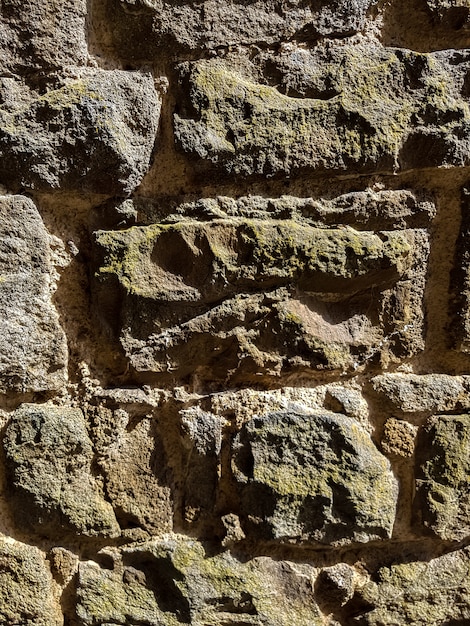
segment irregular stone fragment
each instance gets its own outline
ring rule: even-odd
[[[424,525],[443,539],[459,541],[470,535],[470,492],[469,488],[470,466],[470,415],[441,416],[430,419],[419,435],[416,454],[416,488],[415,507]]]
[[[261,527],[265,539],[309,541],[338,545],[355,541],[363,542],[391,536],[397,496],[397,486],[388,462],[376,449],[368,435],[358,423],[349,418],[330,413],[306,414],[293,409],[249,420],[234,441],[233,469],[239,485],[245,529]]]
[[[390,405],[396,410],[409,413],[418,412],[424,412],[433,413],[458,409],[470,408],[470,396],[468,392],[470,385],[470,376],[453,376],[442,374],[434,374],[420,375],[396,373],[398,374],[384,374],[377,376],[372,379],[373,388],[380,396],[381,401]]]
[[[25,2],[21,0],[2,0],[0,21],[0,65],[4,71],[29,75],[33,72],[48,71],[70,65],[86,65],[87,59],[86,25],[87,7],[86,0],[66,0],[56,3],[45,0],[37,0],[33,2]]]
[[[417,428],[407,422],[393,418],[389,418],[386,422],[384,428],[384,432],[381,441],[382,450],[387,454],[403,457],[412,457],[414,452],[414,447]]]
[[[115,537],[120,533],[111,505],[106,501],[92,472],[93,448],[87,433],[85,420],[81,409],[43,405],[24,404],[14,413],[8,425],[3,443],[12,494],[12,503],[15,515],[20,524],[37,534],[54,538],[74,534],[91,537],[98,536]]]
[[[1,537],[0,542],[0,622],[5,625],[38,626],[63,626],[63,616],[54,598],[52,575],[43,554],[35,547],[20,543],[12,539]]]
[[[376,0],[340,0],[306,3],[296,0],[286,3],[275,0],[256,0],[247,4],[239,0],[229,3],[218,0],[191,1],[183,3],[167,2],[160,0],[127,0],[120,2],[116,0],[105,0],[104,9],[100,5],[94,9],[102,9],[97,15],[100,19],[100,29],[94,33],[105,50],[115,51],[123,58],[137,60],[153,60],[168,50],[179,56],[186,52],[260,43],[264,46],[293,38],[302,41],[331,36],[344,36],[364,28],[366,12],[370,6],[376,4]]]
[[[299,174],[306,171],[331,172],[393,172],[425,167],[469,166],[470,146],[469,136],[470,114],[463,94],[459,93],[460,83],[453,77],[460,74],[444,55],[417,55],[412,52],[363,44],[354,46],[337,45],[304,54],[294,52],[297,72],[317,82],[318,74],[326,86],[326,93],[312,91],[310,98],[301,94],[284,95],[276,87],[257,82],[252,75],[242,75],[236,63],[233,70],[229,62],[215,59],[182,64],[180,68],[180,106],[174,117],[175,136],[182,151],[198,159],[205,172],[212,169],[232,174],[273,176]]]
[[[461,206],[461,224],[454,257],[454,268],[451,277],[451,296],[449,312],[450,313],[449,332],[456,350],[465,353],[470,353],[470,236],[470,189],[464,187],[462,191]]]
[[[59,317],[51,301],[53,289],[49,235],[34,204],[30,199],[20,196],[0,196],[0,392],[4,393],[9,391],[26,392],[53,391],[65,385],[67,356],[67,349],[65,336],[59,324]]]
[[[213,514],[218,476],[220,472],[220,455],[222,440],[222,420],[210,413],[204,412],[197,406],[190,409],[184,409],[180,412],[183,440],[183,444],[186,449],[185,460],[184,506],[184,515],[187,521],[193,521],[198,518]]]
[[[367,612],[355,618],[354,622],[361,626],[401,626],[406,623],[415,626],[431,626],[456,625],[463,626],[470,621],[470,561],[468,547],[425,562],[411,562],[380,569],[378,573],[378,582],[371,582],[365,586],[360,595],[363,602],[368,606]]]
[[[355,578],[353,568],[344,563],[340,563],[336,565],[322,569],[316,581],[315,586],[316,596],[323,609],[333,611],[339,607],[343,606],[353,597],[355,586]]]
[[[160,105],[151,75],[139,72],[109,71],[94,69],[81,69],[77,78],[67,79],[41,95],[31,92],[25,101],[16,101],[0,107],[0,182],[11,189],[23,188],[46,190],[61,188],[107,194],[130,193],[140,182],[148,167],[157,131]]]
[[[165,480],[168,463],[156,421],[149,412],[145,404],[138,410],[118,408],[111,410],[101,406],[90,410],[93,425],[92,432],[96,453],[96,462],[104,476],[107,496],[113,507],[122,532],[131,537],[141,529],[148,533],[155,534],[169,531],[172,527],[173,515],[170,489]],[[113,396],[118,400],[139,401],[145,395],[122,390],[114,390]],[[109,395],[105,391],[103,396]]]
[[[239,561],[227,551],[212,556],[206,555],[204,544],[175,535],[168,535],[160,539],[123,550],[116,556],[113,569],[101,569],[95,562],[80,563],[77,612],[80,626],[110,623],[119,624],[141,623],[169,626],[188,624],[195,626],[218,626],[222,624],[237,624],[263,626],[319,626],[323,623],[321,614],[313,599],[312,582],[315,570],[308,566],[281,561],[277,562],[265,557]]]
[[[265,371],[276,376],[285,368],[349,369],[356,368],[373,357],[398,358],[422,348],[422,314],[420,308],[427,251],[427,235],[421,230],[390,231],[374,233],[345,228],[315,228],[296,220],[250,220],[231,218],[206,222],[189,219],[175,223],[133,227],[122,231],[98,231],[95,235],[96,247],[95,300],[98,313],[121,343],[134,368],[140,371],[177,372],[183,376],[197,372],[199,376],[225,379],[228,371],[237,371],[242,365],[247,375]],[[122,312],[119,320],[114,313],[119,306]],[[378,310],[372,311],[371,299],[377,303]],[[384,337],[386,327],[390,336]]]

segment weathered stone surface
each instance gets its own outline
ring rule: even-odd
[[[21,526],[36,534],[57,538],[64,535],[77,534],[90,537],[97,536],[116,537],[120,532],[111,506],[104,498],[98,482],[92,474],[93,448],[86,429],[86,425],[82,411],[74,408],[23,404],[12,416],[7,428],[3,444],[5,452],[14,513]]]
[[[106,0],[103,7],[95,8],[97,18],[105,21],[106,26],[95,34],[109,54],[114,52],[126,59],[141,60],[153,60],[169,50],[175,56],[194,51],[208,50],[237,45],[260,44],[264,46],[294,37],[299,41],[316,40],[330,36],[346,36],[364,28],[366,12],[377,0],[336,0],[329,2],[323,0],[313,3],[306,3],[296,0],[286,3],[275,0],[255,0],[247,4],[239,0],[228,3],[218,0],[190,1],[185,3],[167,2],[160,0],[127,0],[120,2],[116,0]]]
[[[464,187],[462,191],[461,204],[461,225],[454,256],[454,265],[451,280],[451,297],[449,309],[450,316],[449,333],[453,341],[453,345],[456,350],[468,354],[470,350],[470,236],[470,189]]]
[[[311,52],[293,52],[291,61],[284,55],[279,62],[278,72],[282,75],[284,68],[282,61],[287,65],[286,90],[290,84],[290,72],[296,71],[294,96],[282,94],[276,87],[259,82],[251,75],[242,75],[238,66],[219,58],[183,64],[180,70],[180,107],[174,118],[175,136],[182,151],[229,174],[257,175],[298,174],[304,171],[358,172],[377,171],[394,172],[422,167],[465,166],[470,163],[470,145],[468,137],[470,115],[462,92],[461,74],[466,65],[459,70],[457,58],[451,65],[445,54],[423,55],[368,45],[345,46],[339,45]]]
[[[470,535],[470,492],[469,487],[470,465],[470,415],[441,416],[430,419],[419,435],[416,454],[416,490],[415,505],[423,524],[441,538],[458,541]]]
[[[85,68],[76,72],[75,77],[62,80],[42,94],[22,91],[20,100],[15,96],[20,89],[13,79],[3,79],[3,104],[0,108],[0,183],[14,190],[19,188],[48,190],[62,188],[108,194],[120,194],[132,192],[140,182],[148,167],[155,139],[160,110],[160,104],[151,75],[141,72],[109,71]]]
[[[353,622],[363,626],[401,626],[408,624],[415,626],[465,625],[470,619],[470,567],[469,550],[466,548],[423,562],[414,561],[380,569],[378,573],[378,581],[367,584],[361,594],[363,601],[369,605],[368,612],[356,618]]]
[[[139,371],[177,372],[182,376],[197,372],[199,376],[225,379],[228,371],[243,369],[246,377],[265,372],[274,376],[287,369],[355,369],[372,359],[396,360],[414,353],[422,347],[422,313],[416,305],[421,301],[428,246],[426,233],[419,228],[374,233],[347,228],[329,228],[306,225],[299,220],[245,219],[231,217],[207,222],[188,219],[173,223],[162,223],[116,231],[95,232],[96,253],[95,294],[97,313],[120,341],[133,367]],[[121,307],[121,319],[116,319],[115,311]]]
[[[381,449],[388,455],[393,455],[401,457],[412,457],[414,453],[417,428],[405,421],[393,418],[389,418],[385,423],[384,430],[381,440]]]
[[[205,547],[196,541],[173,535],[132,548],[122,550],[121,554],[114,554],[114,569],[102,569],[94,562],[80,563],[77,612],[80,625],[141,623],[162,626],[176,626],[181,623],[196,626],[217,626],[221,624],[238,624],[262,626],[318,626],[323,623],[321,614],[313,599],[311,579],[316,572],[313,567],[260,557],[240,562],[227,551],[214,556],[205,553]]]
[[[0,540],[0,622],[5,625],[38,626],[61,626],[63,622],[63,616],[55,601],[53,590],[53,583],[51,573],[43,554],[37,548],[3,537]]]
[[[196,220],[243,218],[249,220],[285,220],[302,221],[306,225],[321,228],[331,228],[349,226],[358,230],[381,231],[421,228],[429,227],[436,213],[435,203],[432,196],[406,189],[393,190],[389,189],[377,190],[368,189],[364,191],[346,193],[330,198],[299,197],[286,194],[279,197],[268,197],[257,195],[243,195],[235,198],[221,195],[200,198],[192,196],[186,197],[143,198],[137,197],[123,201],[110,200],[97,207],[95,221],[99,224],[110,223],[108,229],[116,226],[133,225],[136,221],[142,225],[151,225],[160,222],[179,222],[182,216]]]
[[[57,390],[65,384],[67,355],[66,339],[59,323],[59,318],[51,300],[53,286],[49,236],[34,204],[30,199],[20,196],[0,196],[0,392],[14,391],[18,392],[47,391]]]
[[[452,27],[458,30],[462,28],[468,29],[470,25],[470,7],[467,0],[426,0],[426,3],[434,18],[448,27]]]
[[[38,0],[34,2],[25,2],[21,0],[2,0],[0,23],[0,65],[3,71],[25,74],[27,79],[33,74],[71,65],[86,65],[87,57],[86,27],[87,7],[86,0],[67,0],[60,2],[51,2],[47,0]]]
[[[234,441],[233,470],[240,487],[241,507],[247,528],[260,525],[266,538],[339,544],[355,541],[364,542],[380,538],[390,537],[394,520],[397,491],[396,483],[387,460],[377,450],[367,434],[357,422],[347,417],[327,412],[308,414],[292,409],[248,421]]]
[[[89,410],[92,420],[92,433],[96,454],[96,463],[104,477],[107,497],[113,507],[116,517],[123,532],[131,538],[140,529],[151,534],[166,532],[172,529],[173,516],[172,501],[169,487],[165,480],[168,462],[162,443],[162,439],[155,420],[145,405],[139,407],[137,403],[145,394],[135,392],[131,398],[128,390],[127,395],[124,390],[114,390],[114,396],[122,402],[127,397],[128,402],[134,400],[137,404],[112,410],[101,406]]]
[[[373,389],[379,394],[381,401],[386,403],[394,409],[409,413],[422,412],[432,413],[470,408],[470,397],[468,392],[470,388],[470,376],[453,376],[442,374],[436,374],[418,375],[397,373],[399,374],[385,374],[372,378]]]
[[[215,515],[213,509],[216,498],[217,479],[220,472],[220,456],[222,441],[223,420],[218,417],[196,406],[181,411],[182,442],[185,449],[184,468],[185,479],[184,490],[183,514],[186,521],[198,521],[202,518]]]

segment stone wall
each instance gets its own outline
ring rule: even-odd
[[[20,626],[464,626],[470,623],[470,10],[468,0],[1,0],[0,5],[0,467],[0,624]]]

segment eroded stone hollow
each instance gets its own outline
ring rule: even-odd
[[[0,2],[0,624],[22,626],[464,626],[470,622],[470,6],[467,0],[49,0]]]

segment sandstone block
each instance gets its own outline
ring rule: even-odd
[[[345,36],[361,30],[365,24],[366,11],[377,2],[373,0],[357,0],[353,3],[347,0],[322,1],[307,4],[297,0],[285,3],[274,0],[262,1],[256,0],[247,4],[239,0],[229,3],[218,0],[191,1],[183,3],[167,2],[160,0],[126,0],[122,2],[115,0],[106,0],[103,6],[96,7],[95,12],[102,28],[96,34],[102,46],[112,54],[117,54],[123,58],[135,60],[153,60],[169,50],[176,56],[181,56],[190,51],[211,50],[240,45],[271,44],[294,37],[299,41],[316,40],[330,36]],[[103,29],[103,21],[108,27]]]
[[[37,548],[3,537],[0,541],[0,623],[7,625],[20,624],[24,626],[61,626],[63,622],[63,617],[54,597],[53,582],[50,570],[43,554]]]
[[[459,541],[470,535],[470,492],[468,486],[470,471],[470,417],[466,415],[455,416],[441,416],[430,419],[419,435],[416,454],[416,495],[415,502],[416,510],[424,525],[443,539]]]
[[[339,45],[302,54],[295,51],[279,58],[274,87],[259,77],[258,67],[243,74],[237,61],[214,59],[185,63],[180,66],[180,91],[177,111],[174,116],[174,132],[181,151],[199,161],[200,171],[249,176],[299,175],[305,172],[395,172],[424,167],[468,166],[470,162],[470,144],[467,136],[470,118],[465,102],[462,80],[465,64],[454,59],[451,63],[445,54],[424,55],[365,44],[356,46]],[[285,84],[286,95],[276,87]],[[291,81],[297,87],[289,93]]]
[[[394,520],[397,491],[396,483],[387,460],[377,450],[368,435],[355,420],[332,413],[305,414],[293,409],[289,411],[275,413],[249,421],[237,436],[234,443],[233,469],[240,488],[242,513],[247,525],[254,531],[258,525],[267,539],[305,541],[339,545],[356,541],[361,542],[390,537]]]
[[[441,626],[445,624],[466,624],[470,618],[470,564],[468,547],[424,562],[414,561],[380,569],[377,577],[379,582],[372,582],[365,586],[361,594],[362,598],[370,607],[367,612],[355,618],[355,622],[363,626],[401,626],[406,623],[415,626]]]
[[[0,21],[0,64],[3,70],[25,74],[28,78],[33,73],[55,70],[64,66],[77,65],[86,65],[87,57],[86,24],[87,10],[86,0],[66,0],[59,2],[51,2],[47,0],[39,0],[35,2],[24,2],[20,0],[3,0]]]
[[[93,448],[87,432],[84,416],[80,409],[42,405],[24,404],[14,413],[8,425],[3,443],[12,496],[12,504],[16,519],[21,525],[36,534],[54,538],[74,534],[90,537],[102,536],[116,537],[120,532],[111,506],[105,499],[99,485],[92,472]]]
[[[412,413],[417,412],[433,413],[458,409],[470,408],[470,399],[468,392],[470,381],[469,376],[453,376],[442,374],[432,374],[418,375],[397,373],[399,374],[385,374],[377,376],[372,379],[373,388],[378,394],[382,402],[386,403],[395,410]]]
[[[149,74],[116,70],[81,69],[76,78],[69,78],[40,95],[32,91],[20,101],[15,100],[0,109],[0,182],[10,189],[19,188],[49,190],[58,188],[108,194],[124,194],[132,192],[140,182],[148,167],[155,139],[160,109],[160,102],[155,91],[153,80]],[[17,89],[14,84],[6,83],[7,89]]]
[[[199,542],[175,535],[169,535],[133,548],[125,548],[114,555],[113,567],[105,569],[93,562],[80,563],[77,612],[80,626],[111,623],[116,624],[142,623],[163,626],[176,626],[181,623],[196,626],[217,626],[221,624],[237,624],[261,626],[287,626],[293,623],[299,626],[319,626],[323,623],[321,614],[313,598],[311,581],[316,571],[312,567],[283,561],[278,562],[262,557],[240,561],[226,551],[213,556],[205,553],[205,546]]]
[[[122,532],[132,538],[133,534],[141,532],[156,534],[171,530],[173,519],[173,504],[168,483],[164,476],[168,473],[168,460],[162,442],[162,437],[148,406],[135,404],[128,406],[118,403],[118,407],[114,409],[101,406],[90,408],[89,413],[92,417],[92,434],[96,454],[95,461],[102,473],[105,481],[107,498],[112,506]],[[141,400],[142,394],[135,393],[133,398],[130,392],[125,390],[113,390],[115,397],[122,401],[127,394],[127,400]]]
[[[53,289],[49,236],[33,201],[21,196],[1,196],[0,201],[0,391],[33,392],[57,390],[65,384],[66,375],[67,349],[65,336],[59,323],[59,318],[51,300]]]
[[[374,232],[324,224],[349,211],[346,207],[331,209],[325,205],[313,224],[299,219],[272,219],[263,212],[256,218],[243,218],[232,215],[206,220],[188,218],[114,231],[96,231],[95,236],[95,309],[102,321],[119,341],[135,370],[162,373],[175,372],[184,377],[196,372],[200,377],[225,380],[228,372],[242,372],[247,379],[264,373],[276,376],[284,371],[310,369],[351,370],[375,360],[395,361],[415,353],[422,348],[423,313],[421,307],[428,247],[426,231],[417,228]],[[300,211],[301,201],[286,198],[283,205],[295,212]],[[402,217],[393,216],[394,208],[388,206],[391,221],[408,221],[405,208]],[[409,219],[424,221],[422,208]],[[117,309],[121,310],[120,319],[114,314]]]

